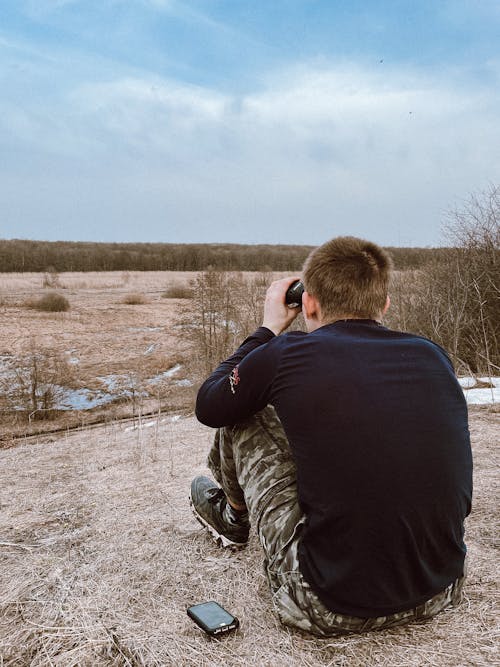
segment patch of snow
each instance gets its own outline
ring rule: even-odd
[[[68,355],[68,363],[75,365],[80,363],[80,359],[74,354],[78,351],[75,349],[65,350],[65,354]]]
[[[459,383],[463,389],[468,404],[478,405],[491,404],[500,402],[500,377],[482,377],[478,378],[470,377],[462,377],[458,379]],[[492,384],[492,387],[482,387],[476,388],[477,382]]]
[[[150,428],[158,423],[158,420],[160,423],[173,422],[177,421],[182,417],[179,415],[174,415],[168,418],[163,418],[160,420],[156,419],[147,422],[137,423],[131,426],[126,427],[124,430],[125,432],[129,432],[137,430],[141,428]]]
[[[147,331],[151,332],[162,331],[163,327],[159,326],[161,327],[130,327],[129,326],[128,331],[141,332]]]
[[[189,386],[193,386],[193,382],[190,380],[186,378],[185,379],[179,380],[174,383],[177,386],[181,386],[185,387]]]
[[[98,376],[97,379],[105,386],[108,391],[113,391],[115,392],[120,390],[126,385],[130,386],[134,384],[133,379],[124,374],[111,374],[106,376]]]
[[[238,327],[235,321],[231,320],[221,319],[221,324],[222,326],[227,328],[231,333],[238,333]]]
[[[460,385],[463,389],[469,389],[473,387],[476,383],[476,378],[472,377],[459,377],[458,381]]]
[[[157,424],[157,420],[152,420],[154,421],[143,422],[125,428],[123,431],[128,432],[136,430],[140,428],[150,428],[156,425]]]
[[[8,355],[0,355],[0,379],[13,379],[15,376],[15,372],[13,362],[13,357]]]
[[[181,364],[177,364],[165,371],[160,373],[152,378],[146,381],[150,384],[154,385],[159,383],[163,380],[171,377],[177,373],[182,367]]]
[[[110,394],[98,391],[92,391],[86,388],[78,389],[70,389],[57,385],[53,385],[55,397],[55,402],[54,407],[59,410],[88,410],[105,405],[113,401],[116,397]]]
[[[197,329],[201,328],[201,325],[194,323],[189,323],[185,324],[177,324],[172,327],[174,329]]]

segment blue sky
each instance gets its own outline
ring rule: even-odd
[[[319,243],[338,234],[362,235],[385,245],[436,245],[444,242],[440,229],[447,212],[473,193],[500,181],[500,2],[496,0],[261,0],[1,0],[0,15],[0,237],[59,240],[276,243]]]

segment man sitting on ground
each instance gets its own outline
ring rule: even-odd
[[[464,578],[464,518],[471,512],[472,466],[466,403],[446,352],[427,338],[388,329],[379,323],[389,304],[390,259],[384,250],[372,243],[351,237],[337,237],[312,252],[304,265],[302,310],[308,332],[283,333],[301,310],[285,306],[285,293],[296,277],[273,282],[266,294],[263,323],[205,382],[198,393],[196,415],[203,424],[218,428],[208,462],[218,484],[204,476],[193,479],[190,498],[195,515],[224,546],[244,546],[252,522],[265,552],[265,566],[277,612],[283,623],[322,635],[387,627],[430,616],[459,601]]]

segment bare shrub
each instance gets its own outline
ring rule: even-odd
[[[145,294],[139,292],[127,293],[123,298],[122,303],[129,305],[142,305],[147,303],[148,301]]]
[[[70,308],[70,304],[67,298],[56,292],[51,292],[39,298],[27,301],[25,306],[44,312],[67,312]]]
[[[194,289],[192,285],[179,284],[170,286],[162,293],[162,298],[188,299],[193,298],[194,294]]]
[[[48,349],[38,348],[33,345],[30,353],[12,361],[6,371],[0,377],[0,392],[3,403],[12,410],[22,412],[29,420],[36,419],[52,419],[56,413],[57,396],[62,386],[72,380],[72,370],[64,357]]]
[[[453,273],[457,292],[462,304],[462,325],[457,335],[460,355],[475,370],[485,369],[491,376],[493,368],[499,369],[500,363],[499,339],[500,335],[500,186],[491,186],[486,192],[471,195],[461,209],[450,211],[445,229],[447,236],[458,246],[454,256]]]
[[[443,249],[439,256],[428,262],[424,269],[395,275],[391,292],[393,305],[386,319],[389,324],[427,336],[443,346],[451,355],[458,371],[471,374],[486,373],[490,375],[500,368],[499,338],[500,334],[499,302],[500,288],[499,280],[500,266],[500,189],[492,187],[489,191],[478,196],[472,195],[462,209],[450,212],[446,226],[446,233],[456,246]]]
[[[59,274],[53,266],[49,266],[43,276],[42,285],[45,288],[57,289],[62,287]]]
[[[190,363],[190,370],[193,377],[200,381],[205,377],[222,361],[231,355],[244,339],[262,323],[263,305],[267,288],[272,280],[272,274],[265,272],[251,278],[240,273],[218,271],[213,269],[200,273],[194,282],[194,296],[185,311],[187,319],[181,334],[191,342],[194,351]],[[304,321],[298,318],[290,329],[301,329]]]
[[[235,276],[228,273],[211,269],[198,275],[195,281],[195,293],[190,311],[192,315],[191,321],[194,327],[187,330],[196,351],[191,363],[195,365],[195,374],[202,376],[208,373],[223,359],[229,354],[234,347],[239,333],[235,320],[236,310],[232,296],[237,282]]]

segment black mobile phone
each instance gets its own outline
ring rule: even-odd
[[[302,295],[304,291],[304,287],[303,283],[299,279],[291,284],[287,291],[285,295],[285,301],[286,305],[290,308],[296,308],[301,306],[302,302]]]
[[[239,625],[238,619],[231,614],[216,602],[212,601],[201,603],[188,607],[187,612],[188,616],[201,628],[208,634],[213,636],[236,629]]]

